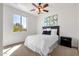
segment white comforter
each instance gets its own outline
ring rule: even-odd
[[[25,40],[25,41],[24,45],[31,49],[32,50],[42,55],[47,55],[49,52],[49,48],[58,40],[58,36],[56,35],[30,35],[32,36],[28,36]]]

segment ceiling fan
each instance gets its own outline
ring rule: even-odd
[[[31,10],[32,11],[37,11],[38,13],[39,14],[43,12],[47,12],[49,11],[44,8],[48,7],[48,4],[47,3],[43,5],[42,3],[38,3],[38,5],[37,5],[33,3],[31,4],[36,8]]]

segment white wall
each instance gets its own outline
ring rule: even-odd
[[[78,28],[77,17],[77,5],[75,4],[50,4],[49,6],[50,10],[49,8],[49,13],[47,13],[40,15],[38,22],[38,33],[39,33],[43,32],[40,30],[42,30],[43,22],[44,18],[51,15],[58,14],[58,23],[60,27],[60,35],[63,36],[67,36],[72,37],[73,41],[72,39],[72,46],[77,47],[78,43],[77,42],[78,37],[77,39]]]
[[[4,5],[4,11],[3,16],[4,14],[3,19],[4,17],[3,22],[3,46],[9,45],[12,44],[19,42],[20,42],[24,41],[27,35],[29,35],[36,34],[37,28],[36,30],[37,24],[36,26],[37,22],[37,17],[25,12],[24,12],[20,10],[7,5]],[[12,20],[14,14],[15,15],[16,14],[21,15],[28,17],[27,18],[27,31],[21,32],[14,32],[12,31],[13,25],[13,18]]]
[[[78,5],[78,51],[79,49],[79,3]]]
[[[43,22],[44,18],[51,15],[58,14],[58,23],[60,27],[60,35],[63,36],[68,36],[72,37],[73,41],[72,40],[72,45],[75,47],[77,47],[78,43],[77,44],[78,36],[79,36],[78,33],[79,33],[78,28],[78,15],[77,4],[49,4],[49,8],[47,9],[49,9],[49,13],[44,13],[46,14],[39,15],[39,20],[38,17],[32,15],[28,13],[24,12],[20,10],[19,11],[20,7],[19,9],[13,8],[9,6],[6,6],[5,4],[4,8],[4,12],[3,27],[3,36],[4,34],[3,40],[3,44],[4,46],[15,43],[24,41],[25,37],[28,35],[36,34],[37,30],[39,34],[40,32],[41,34],[42,30]],[[25,32],[15,32],[17,33],[12,32],[12,26],[13,28],[12,19],[12,15],[15,15],[13,14],[18,14],[23,15],[27,17],[28,17],[27,24],[28,29],[27,27],[27,30],[29,31]]]
[[[3,18],[3,4],[0,4],[0,57],[2,54],[2,46],[3,34],[3,24],[2,26]]]

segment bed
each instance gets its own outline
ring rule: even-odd
[[[24,45],[26,46],[33,51],[39,53],[40,55],[44,55],[45,56],[49,54],[49,53],[53,51],[53,49],[54,49],[58,46],[59,36],[59,26],[47,26],[43,27],[43,30],[47,31],[47,29],[54,30],[52,29],[56,29],[57,30],[56,34],[46,35],[44,34],[49,34],[49,32],[47,33],[43,31],[45,33],[41,34],[34,35],[28,36],[25,40]],[[53,33],[54,33],[54,32],[53,31]]]

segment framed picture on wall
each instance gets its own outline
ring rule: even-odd
[[[58,15],[56,13],[55,15],[49,16],[44,19],[44,26],[57,26],[58,24]]]

